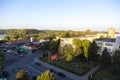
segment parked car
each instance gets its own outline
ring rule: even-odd
[[[0,78],[0,80],[8,80],[5,78]]]
[[[33,76],[32,79],[32,80],[36,80],[37,78],[37,76]]]
[[[3,77],[8,77],[9,75],[8,71],[3,71],[2,74]]]
[[[41,65],[41,63],[34,63],[37,65]]]
[[[20,57],[23,57],[25,55],[19,54]]]
[[[66,77],[66,75],[64,73],[60,72],[57,73],[57,74],[62,77]]]
[[[29,77],[30,74],[31,76],[31,72],[27,71],[25,71]]]
[[[57,73],[56,70],[52,69],[48,69],[53,73]]]
[[[18,68],[14,67],[13,70],[13,72],[17,72],[21,69],[19,68]]]

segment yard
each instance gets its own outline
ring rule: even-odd
[[[105,69],[100,69],[94,74],[93,79],[94,80],[120,80],[120,77],[119,77],[112,75],[112,74],[109,70]]]
[[[75,60],[71,62],[66,62],[65,58],[58,60],[51,61],[51,60],[47,58],[49,57],[44,57],[39,59],[41,59],[41,60],[48,63],[56,66],[66,70],[70,72],[74,73],[78,75],[82,75],[88,72],[91,68],[91,64],[89,63],[83,62],[76,60]],[[74,66],[74,64],[75,64],[75,65]]]

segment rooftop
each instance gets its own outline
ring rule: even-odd
[[[110,39],[109,39],[97,40],[98,41],[109,42],[115,42],[116,39],[114,38]]]

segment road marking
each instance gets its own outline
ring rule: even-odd
[[[29,65],[26,66],[32,69],[36,72],[40,74],[43,73],[33,67]]]

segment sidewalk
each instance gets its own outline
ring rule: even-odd
[[[63,73],[68,77],[74,80],[88,80],[88,77],[98,69],[99,69],[99,66],[94,67],[94,68],[84,75],[83,76],[79,76],[67,71],[57,67],[44,62],[39,60],[39,57],[36,57],[34,60],[35,62],[40,63],[44,66],[50,69],[53,69],[57,71],[58,72],[62,72]]]

